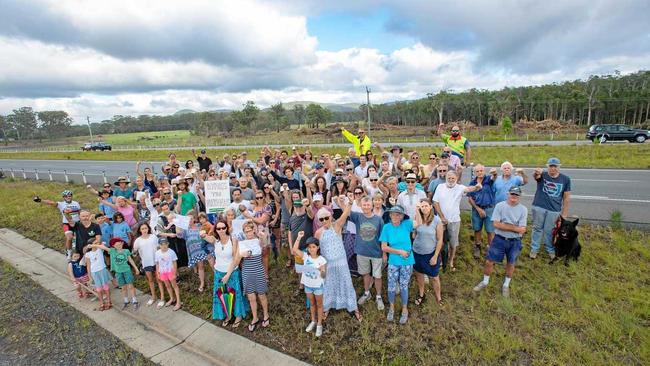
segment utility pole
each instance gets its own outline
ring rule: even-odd
[[[93,137],[90,123],[89,118],[89,116],[87,116],[87,122],[89,130],[90,138],[90,142],[93,143],[94,141],[93,142]]]
[[[371,91],[368,86],[366,86],[367,100],[367,110],[368,128],[368,135],[370,132],[371,119],[370,108],[370,102],[369,95]]]

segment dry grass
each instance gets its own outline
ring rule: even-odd
[[[559,263],[549,266],[543,256],[534,261],[527,259],[529,238],[524,238],[525,248],[513,280],[510,300],[502,298],[499,292],[503,276],[503,266],[498,266],[488,289],[479,295],[473,294],[471,289],[482,277],[482,263],[473,259],[469,253],[470,229],[466,218],[462,229],[460,257],[457,262],[458,272],[441,274],[445,306],[440,309],[434,303],[430,292],[428,302],[420,309],[410,303],[411,315],[408,325],[387,324],[383,313],[379,313],[371,302],[363,306],[364,322],[358,323],[344,313],[333,313],[328,320],[324,335],[319,341],[303,331],[308,321],[303,294],[297,293],[298,277],[290,274],[281,261],[272,265],[270,295],[272,327],[252,333],[240,328],[237,333],[278,350],[314,364],[327,365],[369,364],[386,365],[457,364],[574,364],[641,365],[650,364],[650,246],[650,236],[647,232],[581,225],[582,257],[568,268]],[[0,226],[16,229],[25,235],[53,248],[62,248],[58,211],[31,203],[33,193],[54,199],[65,186],[59,183],[4,182],[0,183]],[[209,293],[198,294],[198,278],[187,272],[182,287],[185,309],[200,317],[208,319],[211,315],[211,297]],[[95,198],[78,186],[73,186],[83,207],[96,208]],[[415,293],[412,281],[411,302]],[[362,288],[357,279],[354,287]]]

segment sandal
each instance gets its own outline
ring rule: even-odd
[[[327,319],[329,311],[325,311],[323,314],[322,320],[325,321]]]
[[[248,329],[250,332],[254,332],[256,329],[260,321],[259,322],[259,318],[258,320],[249,324]]]
[[[354,311],[355,312],[350,313],[351,316],[356,318],[357,321],[360,322],[364,319],[363,318],[361,314],[358,310]]]
[[[262,328],[266,328],[270,326],[270,317],[265,319],[264,319],[261,324]]]
[[[291,268],[292,264],[292,261],[291,260],[287,260],[286,265],[285,263],[286,268]]]
[[[182,304],[181,303],[177,303],[173,309],[173,311],[177,311],[181,309],[182,308]]]
[[[232,320],[232,318],[227,318],[229,319],[225,319],[222,323],[222,327],[226,327],[231,324],[230,323]]]
[[[240,324],[242,321],[242,319],[238,319],[240,320],[235,320],[235,322],[230,326],[233,328],[238,328]]]
[[[414,303],[419,306],[422,305],[426,298],[426,294],[422,294],[424,295],[418,295]]]
[[[106,305],[105,303],[104,310],[108,310],[112,308],[113,307],[111,302],[108,302]]]
[[[438,300],[437,301],[438,306],[443,307],[444,304],[442,299]]]
[[[451,266],[451,268],[450,266],[451,272],[455,272],[456,271],[456,267],[455,266]]]
[[[203,293],[204,291],[204,287],[202,286],[198,288],[199,293]]]

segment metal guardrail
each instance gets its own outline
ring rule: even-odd
[[[104,170],[100,173],[87,173],[84,171],[70,171],[66,170],[58,171],[49,170],[45,171],[40,171],[37,169],[32,170],[18,169],[12,169],[5,170],[0,168],[0,177],[3,176],[7,178],[28,180],[45,181],[51,181],[49,182],[60,181],[54,177],[61,177],[61,180],[67,183],[74,183],[77,177],[85,185],[90,182],[99,183],[107,183],[120,176],[125,176],[130,182],[131,178],[131,172],[125,171],[123,175],[113,174],[107,174]]]

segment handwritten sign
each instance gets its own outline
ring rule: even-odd
[[[218,213],[223,212],[231,203],[229,183],[227,180],[209,180],[204,182],[204,188],[205,204],[207,213]]]
[[[188,230],[189,229],[190,221],[190,216],[179,215],[175,215],[172,221],[173,224],[180,228],[184,230]]]
[[[251,240],[247,240],[239,241],[239,248],[240,254],[244,254],[249,251],[251,252],[251,256],[261,255],[262,253],[262,248],[261,250],[259,239],[249,239]]]

